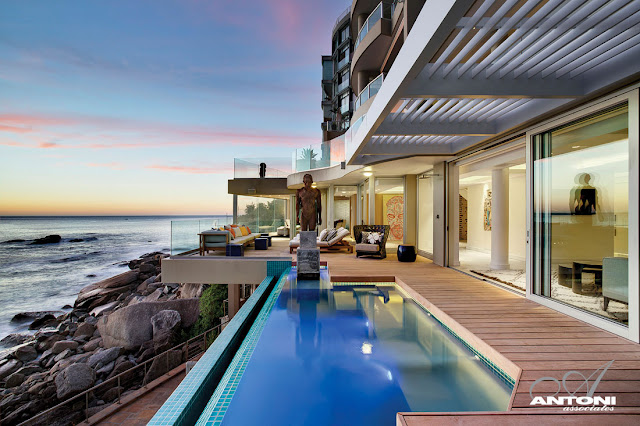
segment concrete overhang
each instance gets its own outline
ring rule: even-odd
[[[232,179],[228,180],[228,194],[247,196],[259,196],[275,198],[285,198],[294,193],[287,186],[287,178],[240,178],[238,179]]]

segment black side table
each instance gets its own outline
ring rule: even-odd
[[[416,253],[415,246],[411,245],[399,245],[397,251],[397,255],[398,261],[403,262],[415,262],[417,256]]]
[[[268,241],[268,247],[271,247],[272,245],[272,236],[267,233],[262,233],[260,238],[266,238]]]

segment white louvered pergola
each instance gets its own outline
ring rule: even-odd
[[[492,136],[498,135],[571,101],[587,96],[610,85],[638,77],[640,73],[640,0],[477,0],[428,0],[423,8],[369,110],[347,147],[347,159],[350,164],[361,164],[410,155],[453,154]]]

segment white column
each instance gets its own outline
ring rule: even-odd
[[[491,261],[490,265],[491,269],[509,269],[509,169],[506,168],[492,170],[491,231]]]
[[[373,175],[369,177],[369,203],[368,220],[367,224],[376,224],[375,221],[375,178]],[[377,225],[381,225],[381,223]]]
[[[334,215],[335,215],[334,201],[335,193],[335,187],[332,183],[327,190],[327,205],[326,226],[327,229],[333,228],[333,224],[335,219]]]
[[[448,234],[449,242],[448,246],[449,252],[448,266],[460,266],[459,255],[459,219],[460,215],[459,206],[459,198],[460,194],[459,189],[459,166],[455,165],[449,167],[449,183],[448,206]]]
[[[239,195],[235,194],[233,196],[233,224],[237,224],[238,222],[238,196]]]

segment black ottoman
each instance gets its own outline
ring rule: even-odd
[[[267,250],[268,248],[268,239],[259,237],[254,240],[256,250]]]
[[[415,247],[411,245],[399,245],[397,251],[397,257],[400,262],[414,262],[416,259],[416,254]]]
[[[226,247],[226,256],[244,256],[244,246],[240,244],[227,244]]]

